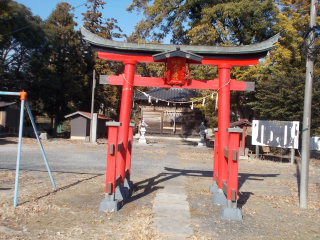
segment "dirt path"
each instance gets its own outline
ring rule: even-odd
[[[240,189],[239,194],[239,202],[243,215],[243,221],[228,221],[221,218],[221,207],[212,206],[212,194],[209,190],[212,180],[212,149],[200,149],[186,143],[175,143],[174,148],[178,151],[179,163],[174,169],[170,163],[170,148],[166,142],[145,146],[134,145],[132,165],[132,179],[135,184],[135,191],[132,198],[125,201],[119,212],[98,212],[98,206],[104,195],[106,144],[92,145],[63,140],[45,142],[44,146],[58,190],[54,192],[44,165],[41,154],[33,140],[25,140],[22,152],[22,168],[20,176],[18,207],[13,207],[13,200],[16,153],[15,139],[0,140],[0,239],[162,239],[159,231],[154,227],[155,215],[152,211],[156,196],[167,185],[162,176],[170,171],[183,179],[191,217],[190,225],[194,234],[186,239],[320,239],[320,200],[320,173],[319,160],[312,160],[310,166],[309,209],[305,210],[299,208],[298,190],[299,165],[249,159],[240,161],[239,176]]]

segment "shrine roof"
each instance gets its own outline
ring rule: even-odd
[[[170,51],[174,51],[178,46],[183,51],[190,52],[201,56],[205,58],[226,59],[243,59],[260,58],[265,57],[269,50],[273,48],[273,45],[277,42],[280,37],[279,33],[275,35],[267,40],[259,43],[249,45],[231,46],[207,46],[185,45],[163,44],[137,43],[114,41],[103,38],[97,35],[92,33],[81,26],[81,32],[84,37],[86,41],[90,43],[94,50],[104,52],[127,55],[137,55],[150,56],[161,53]]]
[[[239,119],[241,120],[231,123],[230,122],[230,127],[243,126],[243,125],[246,126],[252,126],[252,123],[250,122],[246,119]]]
[[[190,89],[176,88],[165,89],[161,88],[156,88],[149,91],[146,91],[146,94],[150,95],[155,100],[154,98],[161,100],[184,102],[182,101],[188,101],[187,99],[194,97],[197,95],[195,91]],[[145,94],[141,93],[136,93],[133,97],[137,100],[148,100],[148,98]]]

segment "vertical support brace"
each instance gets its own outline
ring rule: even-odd
[[[14,200],[14,207],[18,206],[17,205],[18,188],[19,178],[20,163],[21,151],[21,147],[23,128],[24,110],[24,100],[21,100],[20,118],[19,133],[18,151],[17,156],[17,161],[16,172],[15,183]]]
[[[214,154],[213,171],[213,181],[216,182],[217,182],[218,170],[218,162],[219,164],[218,157],[218,143],[219,135],[218,128],[216,128],[214,129],[215,133],[214,150]]]
[[[238,166],[239,152],[239,148],[240,134],[242,133],[242,129],[236,128],[228,128],[227,130],[230,134],[230,140],[229,149],[228,156],[229,154],[228,169],[228,184],[227,199],[231,201],[236,202],[237,197],[238,193]]]
[[[135,126],[135,124],[131,123],[129,125],[128,139],[127,142],[126,162],[126,167],[125,165],[126,172],[126,176],[124,177],[128,180],[126,181],[130,181],[131,171],[131,162],[132,152],[133,134],[133,130]]]
[[[117,153],[115,147],[116,145],[118,149],[118,130],[121,125],[121,123],[117,122],[107,122],[105,125],[109,127],[108,134],[108,146],[107,161],[106,174],[106,178],[105,193],[111,195],[115,193],[116,181],[116,169]]]
[[[239,146],[240,134],[242,131],[242,129],[232,128],[228,128],[227,130],[230,134],[229,152],[228,171],[227,195],[227,206],[224,206],[221,211],[222,218],[232,220],[242,220],[242,214],[241,210],[237,206],[238,184],[238,166]]]

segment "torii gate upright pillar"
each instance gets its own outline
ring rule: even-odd
[[[222,182],[227,180],[228,176],[228,163],[223,153],[224,152],[224,148],[229,146],[229,134],[226,132],[230,125],[230,86],[229,82],[230,78],[230,71],[233,65],[226,63],[218,64],[219,74],[219,90],[218,94],[219,99],[218,106],[219,111],[218,112],[218,132],[219,130],[218,139],[218,152],[221,154],[218,154],[218,159],[214,160],[219,162],[218,167],[218,174],[217,178],[218,186],[218,192],[215,193],[213,197],[213,203],[217,205],[226,205],[227,201],[226,197],[222,190]]]
[[[119,128],[119,132],[118,141],[122,143],[122,148],[118,156],[117,161],[116,172],[116,176],[120,175],[120,187],[124,187],[123,190],[128,190],[132,189],[132,183],[127,181],[125,177],[126,158],[129,127],[130,122],[130,118],[132,99],[134,79],[135,66],[138,62],[135,60],[124,60],[123,63],[125,66],[124,73],[125,77],[125,81],[123,83],[121,101],[121,109],[120,114],[119,121],[122,125]],[[116,199],[127,198],[127,193],[125,193],[124,196],[116,196]]]

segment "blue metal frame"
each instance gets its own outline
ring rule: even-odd
[[[53,185],[53,188],[56,189],[56,186],[53,178],[51,172],[50,167],[47,160],[45,153],[40,140],[38,134],[35,122],[34,121],[28,102],[26,102],[26,106],[28,114],[32,124],[34,131],[40,147],[43,157],[45,161],[48,172]]]
[[[19,131],[18,151],[17,156],[17,161],[16,174],[15,181],[14,202],[14,207],[18,206],[17,205],[18,188],[19,180],[20,161],[21,155],[21,148],[23,129],[24,109],[24,105],[26,106],[29,117],[32,123],[33,128],[40,147],[42,154],[44,158],[47,169],[51,180],[53,185],[53,188],[56,189],[56,186],[53,178],[51,172],[47,159],[40,140],[38,135],[36,125],[33,118],[28,102],[24,100],[21,100],[20,118]],[[6,92],[0,91],[0,95],[7,95],[20,96],[20,93],[14,92]]]
[[[14,201],[14,205],[16,208],[17,204],[18,186],[19,180],[19,173],[20,165],[21,149],[22,135],[23,131],[23,127],[24,109],[24,100],[21,100],[20,118],[19,133],[18,151],[17,156],[17,164],[16,171],[15,184]]]

